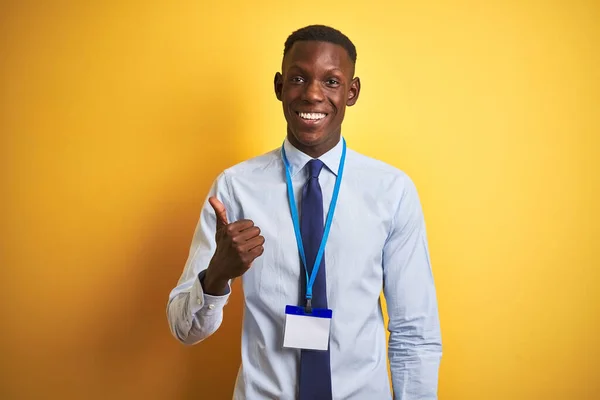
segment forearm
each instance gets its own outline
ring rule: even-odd
[[[195,344],[207,338],[215,332],[221,325],[223,318],[223,308],[227,302],[229,294],[229,286],[227,285],[227,293],[220,296],[215,296],[205,293],[200,281],[197,277],[191,288],[180,292],[173,296],[169,302],[167,310],[167,315],[171,332],[180,342],[190,345]]]
[[[223,199],[223,205],[229,207],[226,177],[223,172],[213,183],[202,209],[198,223],[195,230],[188,258],[181,276],[176,287],[170,293],[166,311],[170,330],[175,338],[186,344],[195,344],[205,339],[214,333],[220,326],[223,319],[223,308],[228,300],[230,289],[230,282],[214,275],[208,274],[208,268],[217,249],[217,245],[215,241],[217,220],[216,215],[209,202],[210,197],[216,196]],[[231,212],[230,216],[235,217],[235,212]]]
[[[389,359],[395,400],[437,400],[438,376],[441,354],[441,341],[438,330],[424,334],[411,333],[391,332],[389,343]]]

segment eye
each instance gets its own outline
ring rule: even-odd
[[[303,78],[299,76],[294,76],[296,77],[293,77],[289,80],[293,83],[302,83],[304,82],[304,78]]]
[[[338,86],[340,83],[337,79],[331,78],[326,81],[327,85],[332,86]]]

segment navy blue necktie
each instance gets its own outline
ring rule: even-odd
[[[307,165],[309,176],[308,180],[303,189],[301,208],[301,222],[300,226],[303,245],[310,276],[315,259],[322,240],[324,227],[323,198],[318,179],[319,174],[323,167],[323,162],[319,160],[310,160]],[[327,351],[301,350],[299,400],[332,400],[331,380],[330,355],[329,347]],[[327,308],[325,261],[324,255],[323,257],[313,286],[312,307],[317,308]],[[301,306],[305,306],[306,274],[302,270],[302,299]]]

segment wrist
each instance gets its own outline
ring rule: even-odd
[[[204,292],[209,295],[220,296],[225,295],[228,291],[228,279],[222,277],[217,273],[215,273],[214,269],[209,267],[206,271],[203,278],[201,282]]]

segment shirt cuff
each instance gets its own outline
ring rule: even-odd
[[[228,283],[226,294],[219,296],[215,296],[204,293],[202,286],[202,281],[207,270],[203,270],[198,275],[198,279],[196,279],[192,287],[190,299],[191,301],[191,310],[193,315],[199,313],[203,315],[210,315],[221,312],[224,307],[227,303],[231,292],[230,284]]]

